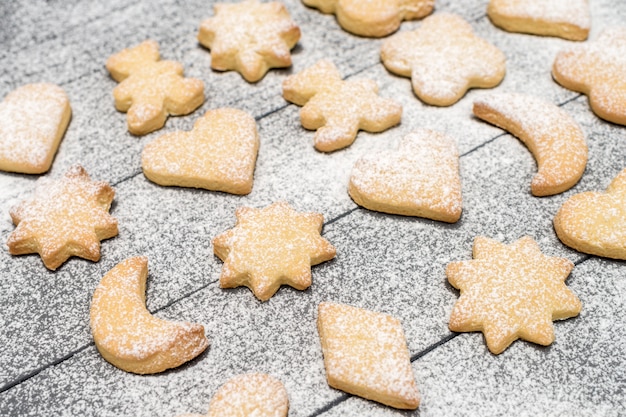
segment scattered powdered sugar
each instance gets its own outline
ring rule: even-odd
[[[242,416],[267,417],[283,417],[287,416],[289,405],[288,395],[283,385],[278,379],[266,374],[254,373],[235,376],[218,389],[210,403],[208,417]]]

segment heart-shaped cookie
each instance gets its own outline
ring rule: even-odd
[[[355,163],[350,177],[349,194],[356,203],[368,209],[388,213],[422,217],[452,223],[457,222],[461,215],[462,207],[461,185],[459,171],[459,155],[455,140],[440,133],[424,129],[420,129],[404,138],[397,151],[366,155]]]
[[[581,252],[617,259],[626,260],[626,169],[623,169],[611,183],[607,189],[606,193],[596,192],[584,192],[570,197],[557,212],[554,221],[554,228],[559,238],[564,244]]]
[[[160,185],[202,188],[215,191],[221,191],[233,194],[249,194],[252,188],[254,170],[259,144],[258,132],[255,121],[249,114],[237,109],[223,108],[209,111],[196,122],[191,132],[175,132],[166,134],[145,146],[142,155],[142,166],[145,177]]]

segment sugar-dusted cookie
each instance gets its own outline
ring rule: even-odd
[[[470,24],[457,15],[445,13],[439,13],[424,19],[418,30],[401,32],[391,37],[384,42],[381,49],[381,58],[384,65],[388,70],[402,76],[411,78],[414,92],[425,103],[438,106],[448,106],[457,102],[471,87],[490,88],[499,84],[504,77],[506,68],[504,54],[496,47],[475,35]]]
[[[434,0],[314,0],[302,0],[305,5],[317,8],[322,12],[328,14],[334,13],[339,23],[343,29],[357,35],[369,37],[384,37],[396,31],[400,26],[403,20],[411,20],[423,17],[431,13],[434,6]]]
[[[538,171],[531,181],[531,193],[536,196],[545,196],[557,194],[569,189],[579,181],[586,167],[588,150],[583,132],[579,125],[569,114],[559,107],[551,103],[530,95],[509,93],[497,93],[488,95],[474,102],[473,112],[479,118],[506,130],[521,140],[533,154],[537,162]]]
[[[473,249],[473,260],[469,261],[451,262],[446,269],[446,275],[451,285],[460,290],[460,297],[453,308],[449,324],[450,330],[458,332],[482,331],[489,349],[494,355],[503,352],[511,343],[519,338],[542,345],[550,345],[554,340],[553,320],[561,320],[578,315],[581,309],[581,302],[567,287],[564,283],[574,266],[572,262],[564,258],[549,257],[543,254],[535,241],[529,237],[524,237],[509,245],[484,237],[475,237]]]
[[[314,139],[316,149],[325,152],[330,152],[352,145],[359,129],[371,132],[381,132],[399,123],[401,119],[402,111],[401,105],[392,100],[379,97],[377,84],[373,81],[365,79],[344,81],[333,63],[326,60],[321,60],[313,66],[287,78],[283,83],[283,95],[286,100],[303,107],[300,113],[303,128],[317,131]]]
[[[460,219],[462,208],[461,183],[459,172],[459,155],[455,139],[431,130],[421,129],[404,137],[397,151],[368,154],[357,161],[354,166],[349,180],[349,194],[356,203],[369,209],[388,213],[423,217],[453,223]]]
[[[281,68],[291,66],[291,58],[290,51],[296,44],[300,38],[300,29],[291,18],[285,6],[279,2],[261,3],[257,0],[247,0],[232,4],[220,3],[214,5],[214,17],[205,20],[201,23],[198,35],[198,39],[201,44],[211,50],[211,68],[218,70],[236,70],[249,82],[255,82],[263,78],[270,68]]]
[[[40,174],[48,171],[61,140],[68,126],[71,116],[71,109],[68,97],[62,88],[57,85],[46,83],[24,85],[8,94],[0,104],[0,170],[4,171],[31,174]]]
[[[419,406],[420,398],[411,364],[405,336],[400,321],[392,316],[346,305],[327,302],[322,302],[318,308],[318,319],[317,324],[321,342],[328,384],[334,388],[400,409],[415,409]]]
[[[334,247],[325,239],[320,236],[323,223],[323,215],[315,213],[299,213],[286,203],[280,202],[261,209],[242,207],[236,210],[237,223],[235,227],[214,238],[213,242],[215,254],[225,263],[220,278],[220,287],[225,288],[232,288],[240,286],[248,286],[259,300],[265,301],[274,295],[281,285],[286,284],[300,290],[308,288],[311,284],[311,266],[334,258],[336,252]]]
[[[254,169],[259,146],[258,130],[254,118],[245,112],[235,109],[223,108],[209,111],[195,122],[193,130],[189,132],[175,132],[166,134],[146,145],[142,153],[142,167],[145,176],[158,184],[200,188],[237,194],[247,194],[252,190]]]
[[[555,80],[565,88],[586,94],[589,98],[590,105],[595,114],[601,118],[617,124],[626,125],[626,61],[626,27],[619,27],[605,30],[596,41],[569,47],[558,54],[553,65],[552,74]]]
[[[183,115],[191,113],[204,102],[204,84],[201,80],[183,77],[183,67],[180,63],[173,61],[160,61],[158,43],[149,39],[136,46],[125,49],[109,58],[105,64],[113,79],[120,83],[113,91],[116,109],[127,113],[128,130],[135,135],[144,135],[163,127],[168,115]]]
[[[48,269],[55,270],[71,256],[76,256],[93,261],[98,261],[100,257],[100,241],[118,235],[117,220],[108,213],[114,196],[114,191],[106,182],[92,181],[83,167],[78,164],[69,168],[63,178],[55,180],[43,177],[37,181],[34,196],[12,208],[10,214],[16,229],[8,236],[7,245],[11,254],[16,255],[39,253],[44,264]]]
[[[585,40],[589,33],[591,22],[588,0],[490,0],[487,10],[489,18],[497,26],[507,31],[559,37],[571,40]]]
[[[626,260],[626,169],[623,169],[611,183],[605,193],[597,192],[584,192],[570,197],[562,206],[557,213],[554,220],[554,227],[558,237],[566,245],[579,251],[595,255],[618,259]]]
[[[118,264],[104,276],[95,290],[90,307],[90,326],[97,349],[108,362],[125,371],[141,374],[152,374],[176,367],[194,358],[204,351],[209,345],[202,325],[183,322],[173,322],[157,318],[148,311],[145,304],[146,281],[148,273],[147,258],[139,256],[127,259]]]

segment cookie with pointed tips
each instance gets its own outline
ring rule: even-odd
[[[623,169],[611,183],[605,192],[585,192],[572,196],[561,206],[554,219],[554,227],[558,237],[566,245],[582,252],[610,258],[626,260],[626,169]]]
[[[414,92],[425,103],[438,106],[449,106],[461,99],[470,88],[492,88],[499,84],[505,76],[505,56],[500,50],[485,40],[475,35],[471,25],[457,15],[446,13],[438,13],[423,20],[419,28],[414,31],[405,31],[392,36],[383,43],[381,50],[381,58],[384,65],[391,72],[411,79]]]
[[[338,22],[343,29],[357,35],[369,37],[384,37],[396,31],[404,20],[412,20],[421,18],[431,13],[434,6],[434,0],[371,0],[367,1],[361,0],[302,0],[305,5],[319,9],[324,14],[335,14]]]
[[[563,109],[549,102],[530,95],[509,93],[489,94],[474,102],[473,112],[479,118],[506,130],[521,140],[529,149],[537,161],[538,171],[531,181],[531,193],[536,196],[546,196],[560,193],[573,187],[583,175],[588,160],[588,150],[583,131],[575,120]]]
[[[22,86],[8,94],[0,104],[0,170],[4,171],[31,174],[40,174],[48,171],[71,118],[71,109],[68,97],[64,90],[57,85],[46,83],[36,83]]]
[[[7,245],[11,254],[16,255],[38,253],[47,269],[55,270],[71,256],[76,256],[93,261],[100,260],[100,241],[118,235],[117,220],[110,215],[109,211],[115,192],[106,182],[92,181],[83,167],[79,165],[71,166],[61,179],[40,178],[37,182],[34,196],[12,208],[10,214],[16,229],[8,236]]]
[[[349,183],[349,194],[356,203],[368,209],[388,213],[422,217],[452,223],[459,220],[462,209],[461,182],[459,172],[459,153],[454,139],[440,133],[425,129],[421,129],[406,136],[401,142],[398,150],[366,155],[358,160],[353,167]]]
[[[568,89],[587,94],[592,111],[601,118],[617,124],[626,125],[626,61],[626,27],[617,27],[615,28],[607,29],[594,41],[572,46],[558,53],[553,65],[552,72],[553,77],[559,84]]]
[[[281,285],[289,285],[302,291],[311,285],[311,266],[334,258],[336,252],[334,247],[325,239],[320,236],[323,223],[323,215],[315,213],[299,213],[286,203],[280,201],[262,209],[243,207],[236,210],[237,223],[234,228],[227,231],[214,238],[213,242],[215,254],[224,262],[219,284],[223,288],[232,288],[240,286],[248,286],[259,300],[266,301],[274,295]]]
[[[552,321],[566,319],[578,315],[581,309],[581,302],[564,283],[574,266],[572,262],[564,258],[549,257],[543,254],[535,241],[529,237],[524,237],[509,245],[484,237],[475,237],[473,249],[473,260],[469,261],[451,262],[446,269],[446,275],[451,285],[461,291],[460,297],[455,304],[450,317],[449,326],[450,330],[458,332],[482,331],[489,349],[494,355],[503,352],[511,343],[519,338],[545,346],[550,345],[555,339]]]
[[[366,79],[344,81],[334,64],[327,60],[321,60],[313,66],[287,78],[283,83],[283,95],[286,100],[302,107],[300,112],[301,122],[304,128],[316,131],[314,139],[316,149],[325,152],[330,152],[352,145],[359,130],[371,132],[381,132],[399,123],[402,115],[402,106],[392,100],[379,97],[376,82]]]
[[[204,102],[204,83],[198,79],[183,77],[183,67],[180,63],[173,61],[160,61],[158,42],[147,40],[137,46],[125,49],[109,58],[105,64],[113,79],[120,83],[113,91],[116,109],[127,114],[128,131],[135,135],[144,135],[163,127],[168,116],[186,115],[192,112]]]
[[[201,23],[198,35],[198,40],[202,45],[211,50],[211,68],[222,71],[233,70],[239,72],[249,82],[255,82],[263,78],[270,68],[282,68],[291,66],[291,58],[290,51],[296,44],[300,38],[300,29],[291,18],[285,6],[279,2],[261,3],[257,0],[246,0],[239,3],[230,4],[222,3],[214,5],[214,17],[207,19]]]
[[[588,0],[490,0],[487,10],[490,20],[497,26],[507,31],[539,35],[560,37],[565,39],[582,41],[587,38],[590,28],[591,21]]]

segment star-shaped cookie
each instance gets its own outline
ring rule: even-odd
[[[261,209],[242,207],[236,210],[237,223],[235,227],[214,238],[213,242],[215,254],[224,262],[220,283],[221,288],[232,288],[240,286],[248,286],[259,300],[265,301],[272,297],[282,284],[286,284],[302,291],[311,285],[311,266],[334,258],[336,252],[334,247],[325,239],[320,236],[323,223],[323,215],[315,213],[299,213],[286,203],[280,202]]]
[[[550,257],[543,254],[535,241],[529,237],[524,237],[509,245],[484,237],[476,237],[474,241],[473,254],[474,260],[449,263],[446,269],[446,274],[451,285],[460,290],[461,294],[452,311],[449,324],[450,330],[460,332],[482,331],[489,349],[494,354],[502,353],[513,341],[519,338],[542,345],[550,345],[554,340],[553,320],[561,320],[578,315],[581,309],[581,302],[567,287],[564,282],[574,267],[572,262],[563,258]]]
[[[9,236],[7,244],[12,255],[39,253],[47,269],[55,270],[71,256],[76,256],[97,262],[100,257],[100,241],[118,235],[117,220],[107,213],[114,197],[114,191],[107,183],[99,181],[91,181],[89,176],[82,166],[76,165],[71,167],[61,179],[40,178],[37,182],[34,196],[12,208],[10,214],[16,228]]]
[[[619,27],[605,30],[596,41],[578,45],[574,45],[560,52],[555,59],[552,70],[553,78],[565,88],[586,94],[589,98],[591,109],[601,118],[617,124],[626,125],[626,61],[626,27]]]
[[[457,15],[445,13],[439,13],[424,19],[417,30],[398,33],[384,42],[381,49],[381,58],[384,65],[388,70],[402,76],[411,78],[414,92],[425,103],[438,106],[449,106],[461,99],[468,89],[476,87],[491,88],[499,84],[505,75],[505,56],[499,49],[483,39],[475,35],[470,24]]]
[[[316,149],[325,152],[330,152],[352,145],[359,129],[371,132],[381,132],[399,123],[402,115],[402,106],[392,100],[379,97],[377,84],[373,81],[365,79],[344,81],[333,63],[326,60],[321,60],[313,66],[287,78],[283,83],[283,95],[286,100],[303,107],[300,112],[301,122],[304,128],[317,131],[314,139]]]
[[[261,3],[257,0],[246,0],[240,3],[229,4],[219,3],[214,6],[214,17],[205,20],[201,23],[198,35],[198,39],[201,44],[211,50],[211,68],[218,70],[236,70],[249,82],[255,82],[263,78],[270,68],[279,68],[291,66],[291,58],[290,51],[296,44],[300,38],[300,29],[291,18],[285,6],[279,2]]]
[[[582,252],[612,258],[626,260],[626,170],[624,168],[610,184],[605,193],[597,192],[586,192],[574,195],[565,202],[556,214],[554,221],[554,227],[558,237],[564,244]]]

